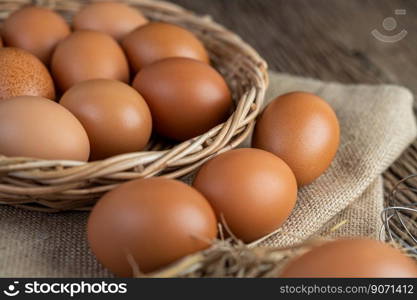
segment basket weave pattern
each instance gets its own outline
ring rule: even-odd
[[[177,178],[187,175],[214,156],[236,147],[246,138],[253,128],[256,117],[259,113],[268,83],[267,66],[263,59],[237,36],[214,22],[208,17],[201,17],[170,3],[150,0],[130,0],[125,2],[139,9],[149,19],[177,24],[195,33],[205,45],[209,53],[213,66],[224,76],[232,92],[235,105],[233,113],[225,123],[221,124],[200,136],[176,145],[169,144],[158,140],[152,140],[145,151],[114,156],[105,160],[86,163],[71,161],[55,161],[26,158],[0,156],[0,203],[41,211],[54,212],[69,210],[88,210],[102,194],[112,189],[119,184],[132,179],[162,176],[169,178]],[[21,1],[0,1],[0,20],[4,20],[12,12],[27,4],[34,4],[50,8],[62,14],[70,23],[72,14],[78,11],[83,4],[78,1],[59,0],[41,1],[19,0]]]

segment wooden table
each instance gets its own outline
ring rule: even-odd
[[[258,50],[261,55],[268,61],[271,69],[298,75],[315,77],[320,79],[350,83],[393,83],[407,86],[417,95],[417,0],[350,0],[346,1],[326,0],[207,0],[200,1],[190,0],[172,0],[172,1],[201,14],[209,14],[217,21],[237,33]],[[371,33],[375,28],[385,35],[392,36],[404,29],[408,31],[408,35],[403,39],[395,43],[386,43],[375,38]],[[393,17],[398,21],[397,29],[390,32],[384,29],[383,22],[388,17]],[[406,9],[406,15],[395,15],[395,9]]]
[[[347,1],[325,0],[208,0],[201,1],[188,0],[171,0],[200,14],[209,14],[217,21],[237,33],[245,40],[257,49],[267,61],[271,69],[292,74],[317,78],[324,80],[348,83],[390,83],[406,86],[417,96],[417,0],[351,0]],[[384,175],[386,192],[390,191],[397,181],[412,173],[417,173],[417,140],[392,167]],[[398,42],[385,42],[374,37],[372,33],[375,29],[389,39],[397,38]],[[409,33],[403,38],[398,36],[404,29]],[[410,201],[417,201],[417,197],[409,193]]]

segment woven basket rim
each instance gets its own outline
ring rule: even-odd
[[[19,157],[0,156],[0,203],[7,204],[39,211],[56,212],[67,210],[88,210],[99,196],[121,183],[132,179],[159,176],[170,178],[178,178],[188,174],[214,156],[236,147],[247,137],[253,128],[255,119],[260,112],[268,82],[267,64],[258,53],[238,36],[215,22],[208,16],[200,16],[177,5],[163,1],[145,0],[128,0],[123,2],[138,8],[146,16],[150,18],[179,24],[188,28],[200,37],[220,69],[226,77],[231,74],[231,78],[237,78],[234,86],[229,87],[235,92],[241,94],[236,103],[236,109],[227,121],[219,125],[200,136],[181,143],[168,150],[158,149],[159,145],[146,151],[118,155],[99,161],[83,162],[60,160],[47,160]],[[0,1],[0,21],[10,13],[26,5],[34,4],[53,9],[60,13],[73,13],[79,10],[83,4],[76,0],[41,0],[35,1],[22,0],[18,1]],[[232,53],[240,58],[237,66],[222,61],[219,53],[233,57]],[[242,80],[251,81],[245,85],[239,82],[239,76],[246,76]]]

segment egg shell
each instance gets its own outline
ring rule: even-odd
[[[23,49],[5,47],[0,49],[0,100],[18,96],[39,96],[54,100],[55,98],[55,87],[51,76],[49,72],[42,62],[36,57]]]
[[[124,3],[112,2],[97,2],[85,6],[73,17],[73,26],[75,30],[80,30],[85,29],[103,32],[110,35],[117,40],[119,40],[138,27],[147,23],[148,21],[138,10],[131,7]]]
[[[343,239],[329,242],[328,242],[311,250],[303,255],[292,260],[284,267],[280,277],[297,278],[301,277],[305,278],[318,277],[347,278],[390,278],[417,277],[417,265],[415,261],[398,250],[387,244],[377,241],[369,239]]]
[[[74,32],[66,39],[59,43],[52,57],[51,68],[53,76],[61,90],[65,91],[75,84],[84,81],[91,79],[112,79],[127,82],[129,81],[129,69],[127,61],[122,49],[112,37],[103,33],[93,31],[84,30]]]
[[[14,12],[4,21],[2,29],[2,35],[7,46],[20,48],[26,50],[39,58],[43,63],[48,64],[50,60],[53,51],[58,43],[70,34],[70,28],[62,16],[49,9],[40,7],[28,6]]]
[[[257,122],[253,137],[252,147],[259,148],[275,154],[286,162],[294,172],[299,186],[306,185],[310,183],[323,174],[330,165],[336,154],[339,146],[340,138],[340,129],[338,120],[336,115],[332,108],[321,98],[313,94],[301,92],[294,92],[280,96],[269,104],[264,111]]]
[[[227,226],[233,234],[245,242],[251,242],[263,237],[278,229],[289,216],[296,202],[297,194],[296,180],[290,168],[280,159],[274,155],[262,150],[248,148],[234,150],[221,154],[203,165],[196,175],[193,186],[205,196],[215,210],[218,219],[222,221],[222,214]]]
[[[42,97],[22,96],[6,100],[0,101],[0,154],[12,157],[25,157],[54,160],[66,160],[87,161],[89,154],[89,144],[88,137],[84,129],[80,123],[67,109],[53,101]]]
[[[86,130],[89,137],[91,148],[91,160],[102,159],[119,154],[140,151],[147,145],[152,131],[152,119],[148,106],[140,94],[134,89],[128,85],[118,81],[106,79],[94,79],[76,84],[65,93],[59,102],[74,114],[82,124]]]
[[[127,259],[127,254],[131,255],[139,267],[141,271],[147,273],[167,265],[182,257],[208,247],[217,234],[217,223],[213,210],[203,196],[196,190],[182,182],[163,178],[138,179],[127,183],[118,187],[101,198],[92,211],[88,221],[88,238],[91,249],[102,264],[117,275],[124,277],[132,276],[132,269]]]
[[[126,36],[122,41],[122,45],[129,59],[132,69],[136,72],[148,65],[166,58],[177,57],[185,57],[195,59],[207,63],[209,62],[209,57],[204,46],[193,33],[181,27],[172,24],[157,22],[151,22],[144,26],[138,28]]]
[[[204,133],[224,121],[228,115],[232,104],[231,93],[224,79],[213,67],[201,62],[186,58],[169,58],[143,68],[137,75],[132,85],[142,95],[149,106],[154,120],[154,127],[157,133],[163,136],[174,140],[183,141]]]

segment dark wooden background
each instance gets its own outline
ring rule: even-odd
[[[317,78],[324,80],[348,83],[390,83],[405,86],[417,94],[417,0],[198,0],[170,0],[198,13],[211,15],[215,20],[237,33],[255,48],[267,61],[271,69],[292,74]],[[396,182],[412,173],[417,173],[417,140],[392,167],[384,175],[385,191],[388,193]],[[375,28],[383,34],[391,36],[405,29],[409,34],[403,39],[395,43],[387,43],[376,39],[371,33]],[[398,23],[396,29],[391,31],[384,30],[383,22],[386,17],[394,17]],[[406,16],[395,15],[395,9],[406,9]],[[404,202],[417,201],[417,196],[409,194]]]
[[[393,83],[407,86],[417,95],[417,0],[198,0],[170,0],[200,14],[209,14],[217,21],[237,33],[245,40],[257,49],[267,61],[271,69],[293,74],[349,83]],[[392,35],[404,29],[408,31],[408,36],[397,43],[384,43],[374,38],[370,32],[377,28],[381,33]],[[382,22],[387,17],[394,17],[398,22],[397,29],[390,32],[383,29]],[[406,9],[407,15],[397,16],[393,13],[397,9]]]

